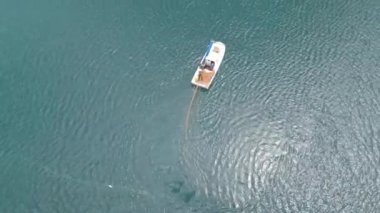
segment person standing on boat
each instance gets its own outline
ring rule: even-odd
[[[214,67],[215,63],[214,62],[209,60],[204,60],[206,61],[202,64],[201,69],[207,69],[212,71]]]
[[[211,69],[209,70],[213,70],[215,65],[215,62],[213,61],[211,61],[211,66],[210,67]]]

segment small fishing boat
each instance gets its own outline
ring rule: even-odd
[[[222,42],[216,41],[211,41],[208,46],[205,54],[200,62],[194,75],[191,81],[192,84],[200,87],[205,89],[209,89],[209,88],[212,83],[217,72],[218,71],[223,59],[225,52],[225,46]]]

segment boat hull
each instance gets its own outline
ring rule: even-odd
[[[196,71],[193,76],[191,83],[196,86],[198,86],[205,89],[209,89],[216,75],[223,60],[225,52],[225,45],[221,42],[213,42],[209,50],[206,54],[204,58],[205,60],[209,60],[214,62],[214,65],[212,69],[210,68],[203,68],[199,66],[197,67]]]

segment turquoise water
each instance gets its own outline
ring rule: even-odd
[[[377,212],[380,207],[380,1],[375,0],[269,1],[186,0],[64,1],[53,0],[21,1],[0,0],[0,212]],[[197,91],[189,84],[197,63],[201,58],[210,39],[223,41],[227,48],[225,59],[211,89]]]

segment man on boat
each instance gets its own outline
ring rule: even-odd
[[[202,69],[207,69],[211,71],[213,70],[215,64],[216,63],[210,60],[207,60],[203,61],[203,62],[200,67]]]

